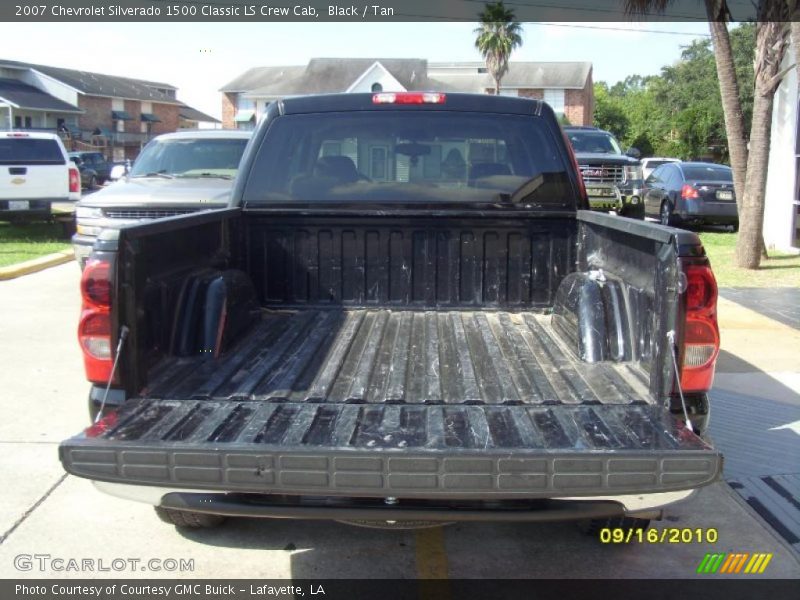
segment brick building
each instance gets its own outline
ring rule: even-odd
[[[201,122],[218,123],[216,119],[187,106],[176,98],[177,88],[169,84],[62,68],[0,59],[0,129],[30,129],[59,131],[69,150],[100,149],[111,159],[135,158],[144,144],[156,135],[175,131],[180,128],[195,127]]]
[[[221,88],[222,96],[222,121],[225,128],[253,128],[268,103],[281,97],[321,93],[387,91],[441,91],[481,93],[494,93],[494,83],[484,64],[477,62],[431,63],[423,59],[364,59],[314,58],[305,66],[258,67],[248,70]],[[510,62],[508,74],[502,79],[501,94],[543,99],[574,125],[592,125],[594,104],[591,62]]]

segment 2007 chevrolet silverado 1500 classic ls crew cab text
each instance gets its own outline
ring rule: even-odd
[[[338,519],[363,522],[414,522],[585,518],[623,523],[659,517],[661,507],[719,479],[723,458],[702,437],[719,343],[715,280],[698,238],[690,232],[590,212],[576,163],[552,110],[540,101],[502,97],[425,93],[377,93],[292,98],[271,105],[245,151],[229,209],[130,226],[97,241],[82,277],[83,310],[78,332],[92,389],[89,406],[102,417],[81,434],[60,444],[60,458],[67,472],[91,479],[107,492],[152,503],[164,520],[187,526],[212,525],[223,515]]]

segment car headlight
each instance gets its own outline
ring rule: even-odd
[[[101,208],[97,208],[81,206],[76,207],[76,217],[80,219],[85,218],[91,219],[103,217],[103,213]]]
[[[78,234],[92,237],[97,237],[102,230],[102,227],[91,226],[87,226],[79,224],[75,227]]]
[[[637,180],[643,180],[643,175],[642,168],[639,164],[634,166],[624,166],[624,173],[626,181]]]

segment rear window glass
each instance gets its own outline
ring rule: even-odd
[[[65,165],[65,160],[57,141],[50,139],[12,138],[0,138],[0,165],[28,165],[32,164],[49,165]]]
[[[147,145],[135,162],[131,172],[131,177],[144,177],[158,175],[166,175],[176,177],[234,177],[248,140],[245,138],[233,139],[199,138],[197,139],[174,139],[156,140]]]
[[[289,115],[277,118],[272,123],[257,154],[244,191],[244,202],[249,206],[271,203],[316,202],[433,203],[448,202],[474,203],[521,202],[549,207],[574,208],[576,199],[559,147],[542,121],[536,117],[526,116],[436,111],[365,111],[360,112]]]
[[[567,130],[567,134],[575,152],[580,153],[622,154],[622,150],[614,138],[609,134],[604,132]]]
[[[674,163],[675,161],[653,160],[646,160],[646,167],[653,169],[654,169],[659,166],[670,163]]]
[[[683,169],[684,176],[686,180],[698,180],[715,181],[732,182],[732,172],[729,167],[714,165],[706,166],[684,166]]]

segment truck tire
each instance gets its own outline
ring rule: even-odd
[[[154,507],[157,515],[162,521],[180,528],[201,529],[216,527],[225,521],[226,517],[219,515],[215,515],[178,510],[161,507]]]
[[[645,531],[649,526],[651,521],[648,519],[644,519],[632,517],[612,517],[580,521],[578,525],[581,532],[589,536],[595,537],[599,537],[601,530],[606,529],[621,529],[626,531],[630,529]]]

